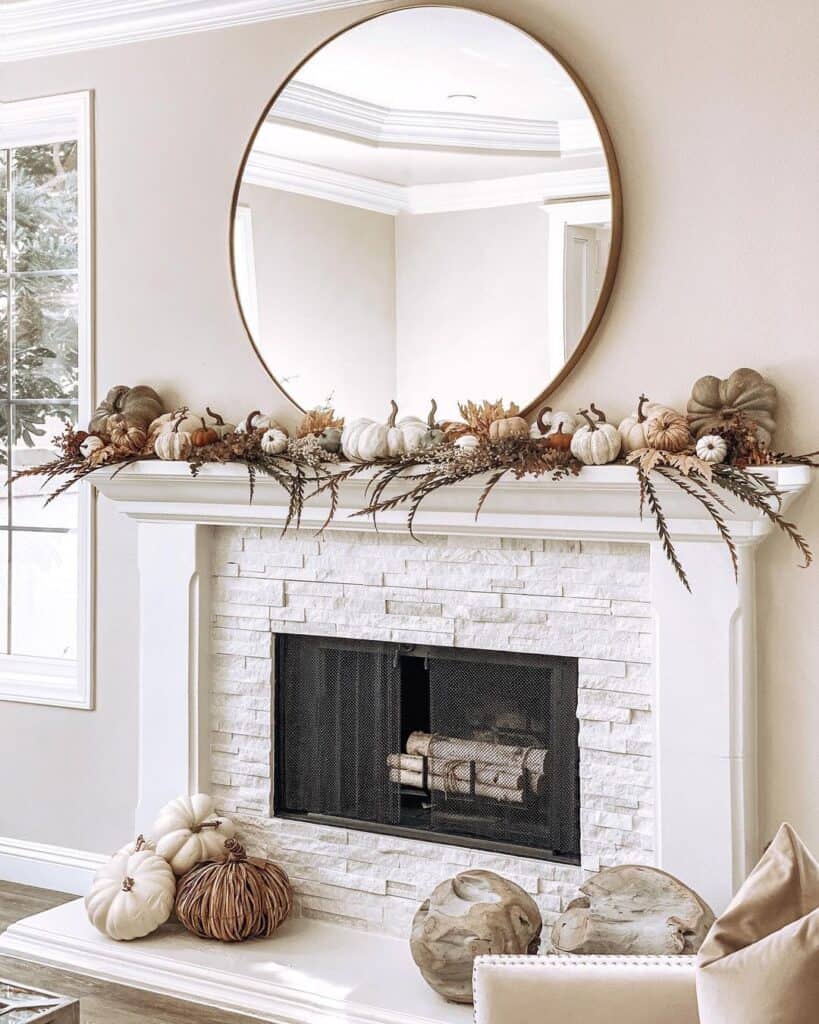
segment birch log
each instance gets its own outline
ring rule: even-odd
[[[475,763],[475,778],[478,783],[497,786],[508,789],[523,789],[523,774],[515,769],[509,769],[493,764]],[[441,758],[427,758],[427,774],[468,781],[470,778],[470,762],[461,760],[455,761]],[[390,754],[387,758],[388,767],[422,774],[424,768],[424,757],[419,755],[405,754]]]
[[[651,867],[636,865],[627,865],[603,870],[586,881],[579,889],[584,895],[572,901],[552,928],[552,943],[557,953],[619,955],[664,955],[693,954],[697,952],[714,920],[713,912],[699,896],[672,875]]]
[[[422,790],[432,790],[449,794],[469,796],[471,793],[469,780],[455,779],[427,774],[425,786],[422,772],[414,772],[397,768],[390,768],[389,773],[390,781]],[[475,783],[475,796],[490,798],[500,802],[522,804],[524,800],[523,790],[503,788],[495,785]]]
[[[540,774],[544,773],[548,751],[542,748],[515,746],[482,741],[447,737],[417,731],[410,734],[406,746],[408,754],[456,760],[471,760],[513,769],[521,772],[525,770]]]

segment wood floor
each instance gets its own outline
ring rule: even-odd
[[[72,974],[46,967],[0,956],[0,977],[81,999],[81,1021],[85,1024],[259,1024],[255,1019],[208,1008],[182,1001],[154,995],[137,990]],[[17,920],[72,900],[76,897],[50,891],[0,881],[0,933]]]

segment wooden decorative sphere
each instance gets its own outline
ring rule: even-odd
[[[410,945],[413,958],[426,982],[445,999],[459,1003],[472,1003],[472,962],[476,956],[486,954],[533,954],[538,952],[542,920],[537,904],[519,885],[490,871],[474,869],[465,871],[439,884],[419,908],[413,920]]]
[[[270,936],[287,917],[292,905],[292,888],[284,870],[272,862],[247,857],[244,847],[233,837],[224,842],[228,857],[222,861],[206,861],[194,867],[180,879],[177,890],[175,909],[177,916],[186,929],[199,937],[231,942]]]

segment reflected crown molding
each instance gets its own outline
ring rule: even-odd
[[[415,214],[449,212],[542,202],[546,200],[608,194],[610,187],[607,171],[602,167],[548,172],[487,180],[408,186],[391,183],[252,150],[244,171],[243,184],[257,185],[340,203],[394,216],[402,212]]]
[[[241,25],[341,8],[360,6],[372,0],[229,0],[134,0],[15,0],[6,4],[0,3],[0,63]]]
[[[438,111],[391,108],[306,83],[295,81],[289,84],[278,97],[268,118],[269,122],[290,123],[352,137],[372,144],[496,150],[511,152],[534,152],[559,157],[561,150],[561,126],[559,122],[486,115],[456,111]],[[594,121],[589,119],[590,132],[600,149]],[[588,128],[583,142],[590,133]]]

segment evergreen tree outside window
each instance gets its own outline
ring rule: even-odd
[[[69,424],[86,418],[90,382],[81,378],[87,366],[88,305],[87,248],[88,154],[82,152],[82,132],[65,132],[64,117],[57,117],[49,139],[48,119],[29,127],[18,118],[10,127],[0,122],[0,470],[5,484],[15,471],[53,458],[54,438]],[[4,487],[0,499],[0,698],[90,707],[90,554],[91,498],[75,488],[44,506],[47,495],[37,477],[26,478]],[[28,102],[42,121],[45,100]]]

